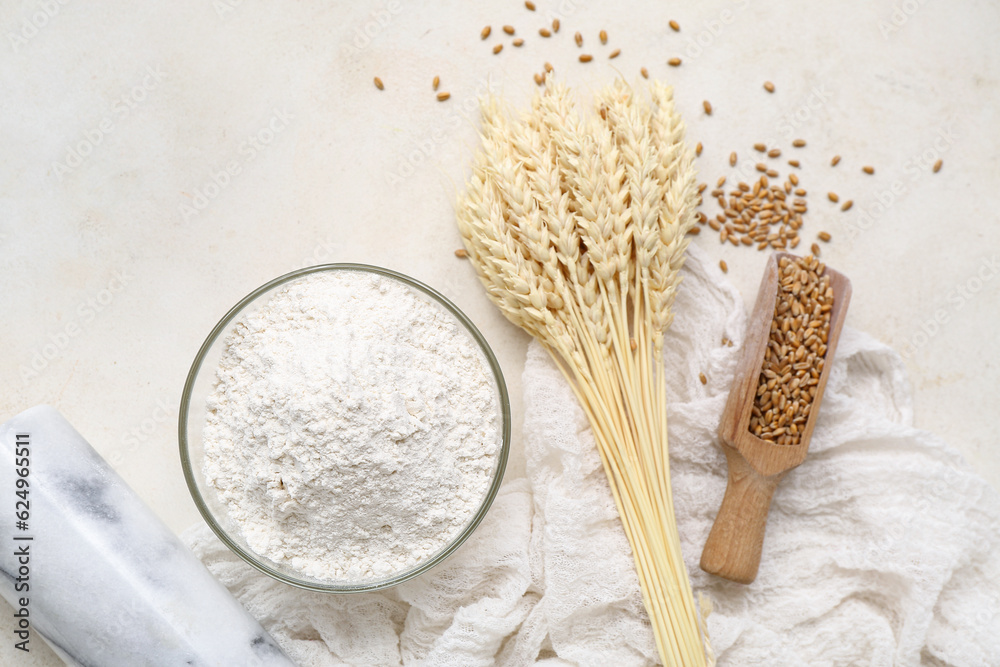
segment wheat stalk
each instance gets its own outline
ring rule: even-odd
[[[715,664],[701,617],[697,611],[680,549],[669,477],[663,335],[669,323],[697,195],[691,153],[684,145],[684,127],[673,106],[671,88],[653,81],[648,101],[620,81],[596,93],[594,114],[579,114],[566,87],[552,84],[520,114],[506,114],[495,97],[483,101],[481,140],[466,191],[459,196],[456,219],[469,256],[489,296],[507,318],[540,341],[566,377],[588,417],[633,556],[643,596],[662,662],[683,667]]]

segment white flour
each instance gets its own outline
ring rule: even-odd
[[[241,318],[227,338],[204,431],[206,478],[218,491],[252,550],[315,579],[351,581],[385,577],[408,569],[438,552],[471,520],[488,491],[501,445],[501,423],[496,385],[484,354],[461,324],[441,306],[394,279],[356,271],[315,273],[286,285],[257,311]]]

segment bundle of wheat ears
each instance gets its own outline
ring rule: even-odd
[[[508,114],[494,97],[482,104],[482,141],[466,191],[460,195],[456,216],[468,255],[491,299],[508,319],[540,341],[567,378],[589,419],[609,483],[632,550],[643,596],[663,665],[690,667],[714,663],[701,616],[696,608],[680,547],[669,475],[663,337],[672,320],[671,310],[698,197],[691,152],[684,145],[684,126],[673,105],[672,89],[658,82],[651,83],[648,99],[620,81],[597,93],[593,113],[578,114],[569,90],[557,84],[535,97],[529,110]]]

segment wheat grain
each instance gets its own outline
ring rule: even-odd
[[[760,372],[749,424],[749,431],[761,439],[781,445],[798,445],[807,425],[818,379],[823,369],[833,303],[833,292],[824,265],[814,256],[779,259],[778,285],[769,338]],[[813,244],[814,255],[819,248]]]

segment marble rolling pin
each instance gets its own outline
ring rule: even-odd
[[[0,593],[14,608],[16,637],[11,640],[25,650],[35,648],[41,636],[68,665],[140,667],[165,665],[289,667],[293,665],[275,642],[83,438],[54,408],[38,405],[0,425]]]

